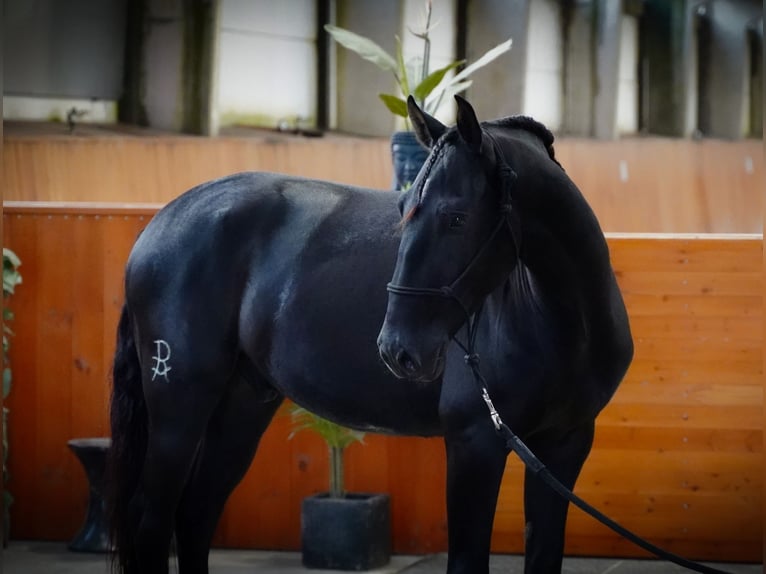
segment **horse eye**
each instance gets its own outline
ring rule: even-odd
[[[463,213],[453,213],[449,215],[448,225],[450,229],[458,229],[464,226],[466,222],[466,215]]]

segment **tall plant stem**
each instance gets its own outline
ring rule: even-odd
[[[334,446],[330,448],[330,496],[333,498],[341,498],[345,495],[344,474],[343,448]]]
[[[422,82],[428,75],[429,71],[430,51],[431,46],[430,35],[430,25],[432,10],[432,6],[431,1],[426,1],[426,22],[423,34],[424,46],[423,61],[420,81]],[[425,103],[422,101],[421,105]]]

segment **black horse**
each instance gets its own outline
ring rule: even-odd
[[[174,532],[181,574],[205,572],[212,535],[227,497],[248,468],[261,437],[284,396],[335,422],[364,430],[445,438],[448,460],[449,574],[487,574],[492,525],[506,454],[453,335],[461,338],[467,316],[475,316],[475,345],[490,392],[502,417],[564,483],[572,486],[591,448],[595,417],[611,397],[632,358],[632,345],[627,316],[610,264],[607,246],[593,212],[553,157],[552,135],[541,125],[523,116],[479,124],[469,104],[460,98],[457,127],[448,129],[409,102],[410,113],[418,138],[433,150],[413,185],[400,199],[394,194],[272,174],[246,172],[192,188],[160,211],[137,240],[126,267],[126,303],[119,323],[111,411],[110,506],[118,572],[147,574],[167,572],[170,540]],[[525,486],[526,573],[560,572],[567,504],[528,474]]]

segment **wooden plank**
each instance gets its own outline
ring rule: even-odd
[[[105,436],[103,417],[106,408],[105,391],[106,372],[101,361],[102,343],[104,338],[103,327],[103,301],[102,294],[103,260],[101,256],[102,228],[91,218],[80,218],[76,216],[63,215],[59,216],[69,229],[67,245],[69,252],[69,282],[71,286],[73,310],[71,344],[69,351],[71,364],[71,404],[67,406],[71,414],[71,421],[68,434],[58,438],[63,439],[86,437]],[[72,517],[86,517],[89,498],[89,485],[83,467],[77,462],[69,487],[68,499],[73,502]]]
[[[730,407],[756,405],[763,402],[763,387],[751,385],[721,385],[696,383],[686,384],[668,384],[660,385],[648,384],[622,384],[610,404],[638,404],[650,409],[657,405],[698,405],[713,406],[723,409]]]
[[[754,361],[747,362],[741,361],[724,364],[695,357],[693,362],[673,358],[659,362],[650,357],[643,358],[638,357],[633,361],[624,381],[649,382],[666,382],[681,381],[686,382],[693,381],[710,384],[726,384],[761,385],[763,380],[763,366]]]
[[[723,273],[718,271],[705,271],[689,272],[681,270],[677,271],[655,271],[643,269],[620,272],[618,276],[620,287],[623,293],[640,294],[655,294],[659,292],[665,295],[720,295],[739,296],[745,294],[757,295],[761,293],[764,284],[762,274],[758,272]]]
[[[266,139],[199,138],[173,137],[145,139],[139,138],[55,138],[34,140],[5,138],[4,172],[5,198],[11,200],[63,201],[106,201],[123,202],[126,197],[145,203],[166,203],[181,193],[203,182],[234,173],[251,170],[272,171],[338,181],[351,184],[386,189],[390,187],[392,171],[388,139],[329,138],[322,140],[291,139],[278,136]]]
[[[610,243],[611,262],[618,276],[630,270],[651,270],[655,272],[673,272],[696,273],[702,272],[723,273],[751,273],[758,269],[762,261],[762,246],[760,238],[709,239],[705,238],[689,239],[657,239],[662,248],[658,249],[658,243],[638,236],[632,238],[615,238]]]
[[[106,436],[103,413],[106,409],[106,384],[108,373],[101,360],[105,335],[103,320],[104,309],[103,292],[104,261],[102,251],[105,227],[95,218],[74,216],[71,226],[72,230],[70,248],[71,276],[74,310],[71,354],[72,358],[72,402],[71,407],[72,417],[71,438]],[[87,495],[87,489],[83,488],[81,495]],[[71,216],[63,214],[65,221]]]
[[[763,414],[759,403],[744,406],[730,406],[723,410],[717,406],[684,404],[676,405],[652,404],[650,409],[641,404],[624,403],[617,401],[608,405],[599,416],[599,422],[616,426],[668,427],[695,428],[725,428],[743,430],[757,429],[761,427]]]
[[[728,340],[739,339],[745,341],[762,341],[763,331],[763,322],[759,316],[733,317],[689,316],[675,317],[633,314],[630,318],[630,324],[633,335],[638,338],[652,338],[656,340],[683,339],[696,336],[705,337],[709,340],[723,342]]]
[[[763,433],[758,429],[650,427],[638,426],[619,426],[600,421],[598,422],[593,449],[611,449],[615,452],[621,449],[628,451],[639,450],[683,452],[692,452],[699,451],[722,452],[758,453],[763,451]]]
[[[276,171],[383,189],[390,188],[392,177],[389,142],[386,138],[357,138],[330,136],[319,139],[308,139],[257,131],[252,138],[192,138],[184,136],[156,136],[149,138],[121,134],[104,137],[18,136],[4,134],[3,181],[6,199],[50,201],[124,201],[126,197],[139,202],[165,203],[198,183],[239,171],[254,170]],[[555,142],[557,153],[569,175],[586,196],[606,231],[629,232],[705,233],[762,232],[762,195],[760,185],[764,159],[756,141],[728,142],[697,142],[656,138],[627,139],[608,143],[566,137]]]
[[[22,201],[3,201],[3,213],[14,215],[32,214],[37,215],[43,214],[58,215],[71,215],[80,218],[90,215],[107,216],[111,215],[130,216],[153,216],[161,208],[162,204],[117,203],[95,202],[64,202]]]
[[[433,552],[446,547],[447,534],[446,529],[446,483],[444,479],[446,466],[446,456],[442,440],[436,439],[392,437],[390,451],[389,450],[393,508],[393,525],[396,538],[395,548],[401,553],[411,553],[420,547],[426,552]]]
[[[63,530],[73,536],[80,518],[76,513],[77,507],[70,495],[71,480],[75,473],[81,472],[76,461],[66,446],[66,440],[71,436],[71,415],[72,387],[70,383],[72,375],[71,345],[74,319],[72,267],[64,263],[70,260],[71,227],[69,221],[48,215],[36,218],[40,249],[35,256],[40,273],[37,279],[40,285],[48,287],[38,293],[40,302],[36,319],[40,332],[36,344],[36,355],[45,359],[36,361],[36,384],[40,390],[34,408],[44,415],[44,426],[38,434],[37,447],[41,462],[36,470],[39,489],[34,514],[40,538],[55,539]]]
[[[685,296],[658,293],[654,294],[636,294],[627,291],[624,295],[625,304],[632,316],[644,316],[648,315],[726,317],[760,317],[762,313],[762,297],[755,295],[750,295],[719,297],[712,297],[704,295]]]
[[[657,362],[661,362],[667,359],[678,359],[688,361],[694,357],[703,356],[708,362],[729,363],[727,362],[746,364],[758,365],[762,360],[761,347],[757,341],[730,340],[716,341],[711,341],[703,337],[698,336],[694,338],[673,340],[656,340],[648,338],[638,338],[634,340],[635,350],[635,356],[640,359],[650,357]]]
[[[691,452],[651,452],[644,450],[628,450],[629,457],[625,456],[625,449],[603,449],[593,452],[583,470],[575,491],[626,492],[672,493],[685,489],[695,492],[699,490],[715,493],[725,499],[745,494],[756,496],[761,500],[761,485],[759,481],[760,452],[711,452],[707,451]]]

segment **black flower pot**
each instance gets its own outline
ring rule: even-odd
[[[365,494],[351,493],[342,498],[330,498],[326,492],[304,499],[302,505],[302,564],[308,568],[360,571],[382,567],[390,561],[391,544],[390,501],[388,494]]]
[[[428,156],[429,151],[419,143],[414,133],[410,131],[402,131],[393,133],[391,140],[391,150],[394,173],[394,188],[400,190],[406,189],[414,180]]]

